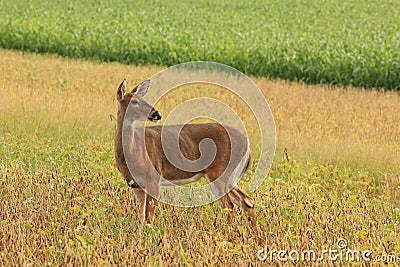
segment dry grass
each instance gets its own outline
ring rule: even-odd
[[[159,208],[154,226],[142,226],[137,223],[133,194],[114,167],[112,146],[115,123],[109,116],[116,114],[115,91],[118,84],[125,77],[131,86],[152,75],[162,68],[128,66],[117,64],[104,64],[4,51],[0,51],[0,156],[0,265],[155,265],[159,266],[182,265],[268,265],[257,260],[257,251],[267,244],[269,248],[292,250],[335,248],[335,241],[340,238],[348,239],[350,249],[371,249],[375,254],[400,253],[399,211],[400,159],[400,96],[396,93],[308,86],[261,79],[254,79],[268,98],[277,126],[278,140],[276,160],[269,177],[255,195],[259,205],[259,233],[251,232],[245,215],[240,212],[232,225],[227,226],[225,217],[217,205],[186,209],[169,207]],[[227,96],[225,90],[218,90],[213,96],[230,103],[241,114],[250,130],[253,149],[257,151],[257,134],[247,109]],[[156,106],[164,114],[181,101],[192,97],[195,91],[183,88],[179,94],[168,96]],[[283,159],[283,148],[288,150],[289,161]],[[202,94],[206,95],[215,88],[208,87]]]
[[[292,84],[262,80],[257,83],[263,90],[268,99],[276,121],[279,135],[279,145],[287,147],[297,157],[309,160],[340,163],[346,166],[350,165],[359,168],[370,170],[380,170],[400,172],[400,115],[400,94],[396,92],[383,93],[383,92],[354,89],[333,88]]]

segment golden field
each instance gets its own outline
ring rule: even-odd
[[[224,213],[217,204],[196,208],[158,207],[154,224],[150,226],[142,226],[137,219],[133,193],[116,169],[113,159],[113,143],[117,105],[114,92],[125,77],[130,88],[164,68],[149,66],[139,67],[110,63],[100,63],[0,50],[0,172],[0,265],[11,266],[18,265],[35,266],[58,265],[132,265],[168,266],[173,265],[213,265],[222,266],[269,265],[257,259],[257,252],[266,245],[271,249],[291,250],[336,248],[338,239],[345,238],[350,249],[371,250],[374,255],[395,254],[400,256],[399,208],[400,196],[400,93],[324,86],[314,86],[256,78],[252,78],[267,98],[275,120],[277,132],[277,148],[273,166],[263,185],[253,194],[258,204],[258,232],[252,232],[246,215],[239,210],[232,225],[227,225]],[[258,143],[257,130],[247,108],[221,90],[206,86],[200,95],[206,96],[213,92],[213,96],[226,102],[243,117],[250,134],[253,151],[257,155]],[[166,115],[174,106],[199,94],[189,86],[167,96],[157,104],[157,110]],[[324,264],[333,266],[334,262],[325,259]]]

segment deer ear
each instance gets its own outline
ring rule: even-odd
[[[124,97],[126,90],[126,80],[125,78],[121,84],[120,84],[116,94],[116,97],[117,101],[121,101],[125,98]]]
[[[149,87],[150,81],[151,80],[147,80],[139,84],[136,88],[132,90],[132,94],[133,93],[137,96],[142,97],[146,94]]]

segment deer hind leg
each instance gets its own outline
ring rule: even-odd
[[[218,201],[222,209],[226,212],[227,218],[228,223],[231,224],[232,222],[234,209],[234,205],[231,200],[224,191],[225,186],[223,182],[222,181],[217,179],[215,180],[214,181],[215,177],[206,174],[206,178],[209,184],[214,195],[218,198],[219,198]]]
[[[232,189],[228,194],[229,199],[234,203],[244,210],[250,214],[250,220],[253,227],[256,227],[256,213],[255,204],[256,204],[255,200],[247,195],[242,189],[237,186],[236,186],[232,188]]]
[[[219,199],[219,202],[222,208],[226,211],[227,219],[228,224],[231,224],[233,219],[234,207],[234,205],[229,197],[226,196],[228,195],[225,195]]]

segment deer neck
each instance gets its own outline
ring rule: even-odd
[[[124,117],[126,109],[120,106],[118,110],[117,122],[117,126],[115,142],[115,156],[116,162],[118,166],[127,166],[123,150],[123,144],[122,139],[124,128]]]

